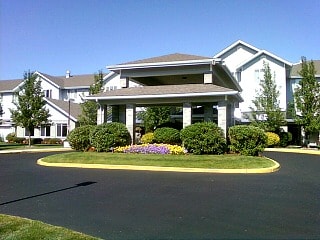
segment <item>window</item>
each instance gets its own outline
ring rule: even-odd
[[[254,73],[254,77],[256,82],[259,83],[264,79],[264,69],[256,69]]]
[[[25,136],[29,136],[29,132],[30,133],[30,136],[34,136],[34,128],[33,128],[29,131],[29,129],[27,128],[25,128]]]
[[[51,135],[50,130],[51,130],[51,126],[49,125],[41,125],[41,130],[40,128],[41,134],[41,136],[49,137]]]
[[[44,93],[44,97],[48,98],[52,98],[52,90],[44,90],[43,93]]]
[[[67,135],[67,124],[57,124],[57,136],[60,137],[66,137]]]

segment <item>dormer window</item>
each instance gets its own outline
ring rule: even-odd
[[[44,93],[44,97],[48,98],[52,98],[52,90],[44,90],[43,93]]]

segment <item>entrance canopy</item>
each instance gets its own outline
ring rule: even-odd
[[[226,131],[228,126],[233,125],[234,120],[233,115],[234,108],[238,106],[239,102],[243,101],[240,95],[241,87],[228,70],[219,59],[183,54],[172,54],[163,56],[110,66],[107,68],[111,71],[117,73],[120,78],[119,84],[121,88],[116,90],[103,92],[99,94],[87,97],[86,100],[94,100],[100,104],[100,108],[98,114],[98,123],[103,123],[106,119],[106,106],[118,107],[112,114],[119,115],[112,118],[125,123],[134,139],[135,111],[136,107],[152,105],[183,105],[183,127],[192,124],[192,106],[199,105],[205,105],[205,120],[210,120],[213,105],[218,107],[218,123],[220,127]],[[129,88],[129,81],[137,83],[139,87],[133,87]]]

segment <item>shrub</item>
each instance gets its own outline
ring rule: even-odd
[[[14,138],[15,140],[16,136],[14,132],[13,133],[9,133],[6,137],[6,140],[10,143],[14,143]]]
[[[111,122],[113,123],[106,123],[96,126],[90,134],[90,141],[92,146],[99,152],[105,151],[109,151],[112,147],[125,146],[130,144],[131,142],[131,137],[126,127],[123,123]]]
[[[162,128],[157,128],[154,133],[154,142],[156,143],[173,144],[171,145],[179,144],[181,143],[180,136],[180,131],[176,129],[168,127],[164,127]]]
[[[144,144],[148,144],[153,143],[154,138],[154,134],[151,132],[144,134],[141,139],[141,142]]]
[[[62,144],[62,140],[58,138],[44,138],[42,142],[44,144],[60,144],[60,145]]]
[[[289,145],[291,143],[292,139],[292,134],[289,132],[280,132],[279,135],[280,139],[280,143],[278,144],[282,147],[285,147]]]
[[[36,144],[41,144],[43,140],[41,139],[43,138],[31,138],[31,145]],[[22,143],[27,144],[29,144],[29,138],[23,138]]]
[[[84,125],[86,126],[81,126],[74,129],[68,134],[67,139],[72,149],[74,149],[78,151],[87,151],[90,147],[90,133],[95,127],[96,126],[87,125],[89,126]]]
[[[280,140],[280,138],[278,134],[271,132],[267,132],[265,133],[267,137],[267,146],[270,147],[277,146],[279,144]]]
[[[258,156],[260,151],[261,152],[263,151],[267,143],[267,137],[264,131],[261,129],[257,127],[252,126],[238,125],[239,126],[234,126],[229,128],[228,135],[230,143],[230,150],[243,155]]]
[[[222,154],[225,152],[226,144],[226,140],[224,136],[223,130],[216,124],[211,122],[200,122],[202,123],[197,123],[190,125],[185,128],[181,130],[180,136],[184,146],[188,151],[195,154]]]
[[[22,144],[26,141],[26,138],[20,137],[14,137],[13,139],[13,143],[17,143]]]

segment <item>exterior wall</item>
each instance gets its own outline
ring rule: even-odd
[[[0,93],[1,94],[1,98],[0,99],[1,105],[3,109],[4,113],[1,118],[1,119],[6,120],[10,120],[11,118],[11,114],[10,109],[15,109],[15,106],[13,102],[13,93],[7,92],[3,93]]]
[[[38,79],[42,80],[41,81],[41,87],[43,90],[44,91],[50,91],[51,96],[46,96],[47,98],[58,99],[60,98],[60,89],[56,86],[44,79],[39,77]]]
[[[84,97],[89,95],[89,88],[75,88],[73,89],[61,89],[60,92],[60,100],[67,101],[71,98],[74,103],[83,103],[84,101],[83,99]]]
[[[230,72],[234,73],[236,72],[236,68],[242,63],[244,62],[255,54],[257,52],[244,46],[239,46],[234,49],[231,50],[226,53],[221,57],[227,66],[229,68]]]
[[[121,79],[119,74],[116,74],[106,79],[103,85],[104,92],[107,91],[111,91],[113,90],[122,88],[121,85]],[[142,85],[136,83],[132,81],[129,81],[129,87],[138,87]]]
[[[280,109],[286,110],[287,101],[286,98],[286,93],[287,89],[286,84],[286,69],[284,65],[277,61],[271,58],[265,57],[259,57],[255,61],[248,64],[244,66],[243,70],[241,73],[241,78],[240,85],[244,91],[241,94],[245,102],[240,103],[240,112],[246,112],[250,111],[250,106],[253,106],[252,102],[256,95],[256,91],[260,89],[260,81],[264,79],[264,73],[260,70],[264,68],[264,62],[268,63],[270,67],[272,76],[274,74],[276,84],[280,93],[279,99],[280,103]],[[259,70],[259,74],[257,74],[256,70]]]
[[[51,115],[49,119],[50,130],[50,134],[48,137],[46,134],[42,135],[41,133],[41,129],[39,128],[35,128],[34,130],[34,134],[33,138],[57,138],[64,139],[67,137],[65,136],[59,136],[58,131],[58,124],[66,126],[68,129],[68,114],[63,114],[55,108],[47,104],[46,107],[49,111]],[[17,127],[17,136],[20,137],[28,137],[25,133],[25,129],[20,127]],[[70,121],[70,127],[69,131],[70,131],[75,128],[76,124],[71,118]]]

